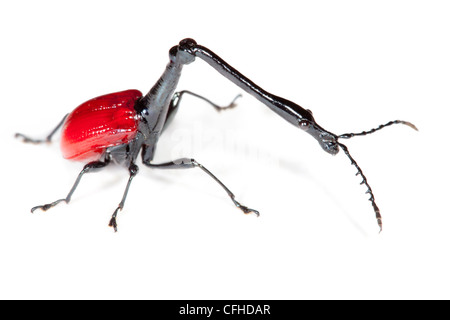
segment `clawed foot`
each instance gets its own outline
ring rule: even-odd
[[[122,210],[122,207],[120,206],[118,207],[117,207],[113,214],[111,219],[108,225],[108,226],[113,228],[115,233],[116,231],[117,233],[117,223],[116,218],[119,211],[120,210]]]
[[[117,225],[116,218],[114,217],[112,217],[108,225],[108,226],[113,228],[115,233],[116,231],[117,233]]]
[[[39,144],[43,143],[47,143],[52,142],[48,139],[43,140],[39,139],[33,139],[26,136],[20,133],[16,133],[15,136],[15,138],[18,138],[22,139],[22,142],[27,143]]]
[[[240,208],[245,214],[249,214],[254,213],[258,218],[260,215],[259,211],[252,209],[249,208],[245,206],[241,206]]]
[[[244,214],[249,214],[254,213],[258,218],[260,215],[259,211],[249,208],[246,206],[242,205],[238,202],[235,200],[233,200],[236,206],[244,212]]]
[[[31,209],[31,213],[34,213],[35,210],[40,209],[43,211],[46,211],[51,208],[55,206],[61,202],[65,202],[67,203],[69,202],[65,199],[60,199],[52,203],[39,206],[36,206]]]
[[[215,110],[220,111],[233,108],[237,106],[236,100],[237,100],[243,96],[240,94],[238,94],[231,102],[229,105],[225,106],[222,106],[212,105],[217,109]]]

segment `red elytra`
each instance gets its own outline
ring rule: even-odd
[[[61,149],[64,158],[79,161],[98,161],[107,148],[129,142],[135,137],[138,127],[138,118],[134,106],[137,100],[142,97],[142,93],[137,90],[127,90],[97,97],[87,101],[82,104],[69,114],[62,128]]]

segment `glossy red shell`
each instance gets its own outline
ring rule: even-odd
[[[137,90],[127,90],[121,92],[113,93],[101,96],[87,101],[76,108],[67,118],[62,128],[61,149],[64,158],[72,160],[89,162],[99,160],[107,148],[126,143],[133,139],[137,133],[138,125],[138,118],[134,106],[137,100],[142,97],[142,93]]]

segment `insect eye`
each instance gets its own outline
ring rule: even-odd
[[[304,130],[307,130],[309,128],[310,124],[311,123],[307,120],[300,120],[299,123],[300,128]]]

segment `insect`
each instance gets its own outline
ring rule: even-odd
[[[57,131],[62,128],[61,147],[64,158],[87,163],[81,171],[66,197],[44,205],[33,207],[32,212],[39,209],[45,211],[62,202],[69,203],[84,174],[100,170],[113,162],[129,169],[129,178],[122,199],[112,215],[108,225],[117,231],[117,213],[123,209],[131,183],[139,169],[135,162],[140,152],[144,166],[157,169],[180,169],[199,168],[223,188],[235,206],[247,214],[253,213],[259,216],[259,212],[239,203],[228,187],[203,165],[194,159],[186,157],[163,163],[154,163],[153,160],[157,143],[164,130],[170,123],[177,111],[183,95],[188,94],[203,100],[219,111],[233,107],[235,103],[234,99],[228,106],[221,107],[204,97],[189,91],[175,92],[184,65],[194,62],[196,58],[202,59],[226,78],[257,99],[288,122],[315,138],[324,151],[335,156],[341,148],[362,179],[361,185],[365,185],[381,232],[382,228],[382,218],[372,190],[362,170],[350,154],[348,148],[339,140],[367,135],[394,124],[403,124],[417,130],[412,123],[400,120],[391,121],[376,128],[358,133],[348,133],[337,135],[326,130],[317,123],[311,112],[290,101],[267,92],[242,74],[209,49],[197,44],[195,40],[187,38],[169,50],[169,61],[162,75],[146,95],[137,90],[130,90],[104,95],[87,101],[65,116],[53,131],[43,140],[33,139],[20,133],[15,134],[17,138],[22,138],[24,142],[35,143],[50,142]]]

